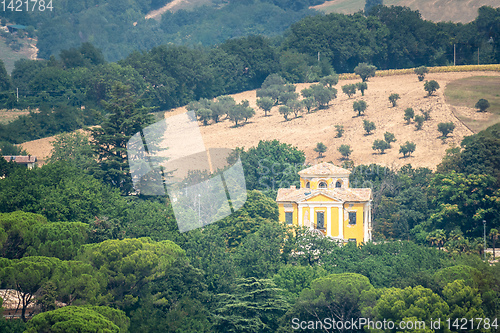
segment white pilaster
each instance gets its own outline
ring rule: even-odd
[[[311,229],[315,228],[314,227],[314,207],[310,205],[309,206],[309,225],[306,226],[310,228]]]
[[[363,206],[363,214],[364,220],[363,225],[364,233],[364,237],[363,241],[366,242],[369,240],[368,229],[368,218],[369,204],[367,203],[366,202]]]
[[[331,237],[331,228],[332,224],[331,217],[331,207],[327,206],[326,209],[327,210],[326,215],[326,222],[327,236],[330,237]]]
[[[301,204],[298,204],[298,223],[299,227],[302,227],[303,223],[303,208]]]
[[[344,212],[344,208],[342,204],[339,209],[339,236],[337,236],[341,239],[345,238],[344,237],[343,232],[343,223],[344,217],[343,219]]]

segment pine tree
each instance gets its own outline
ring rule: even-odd
[[[215,327],[217,332],[232,333],[259,332],[275,332],[278,327],[278,319],[288,310],[289,306],[287,301],[282,294],[282,290],[276,287],[273,281],[269,279],[258,279],[254,277],[237,279],[236,283],[234,293],[230,294],[220,294],[216,295],[218,302],[215,312]]]
[[[149,109],[139,105],[137,98],[130,91],[130,87],[121,83],[116,83],[112,88],[110,101],[105,103],[105,108],[109,116],[105,118],[101,126],[91,129],[91,141],[98,156],[98,161],[100,166],[100,170],[96,175],[107,183],[119,189],[123,195],[132,193],[132,181],[128,162],[127,147],[127,143],[131,137],[153,122],[153,117],[149,113]]]

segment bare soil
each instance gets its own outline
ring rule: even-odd
[[[47,159],[51,156],[51,152],[53,147],[52,142],[55,140],[56,136],[53,136],[26,142],[19,145],[32,155],[37,157],[38,165],[40,166],[46,163]],[[86,133],[84,130],[80,129],[79,132]]]
[[[341,92],[341,86],[360,80],[341,80],[337,86],[338,96],[330,105],[328,109],[318,110],[287,121],[278,113],[278,108],[274,107],[268,117],[264,117],[264,112],[256,107],[256,89],[232,95],[236,101],[248,100],[256,110],[256,115],[245,125],[236,127],[228,120],[215,124],[204,126],[200,123],[201,131],[206,148],[230,148],[243,147],[247,149],[257,145],[260,140],[278,140],[297,147],[305,152],[307,162],[314,163],[324,161],[342,164],[341,155],[337,150],[342,144],[350,145],[353,150],[351,158],[356,165],[376,163],[382,165],[397,168],[409,163],[414,167],[428,167],[434,170],[441,161],[447,149],[452,146],[459,146],[464,136],[475,134],[455,116],[456,108],[448,104],[443,96],[446,85],[455,80],[479,75],[500,77],[500,72],[464,72],[462,73],[433,73],[426,76],[426,80],[436,80],[441,88],[432,96],[428,97],[416,75],[405,75],[370,78],[364,98],[359,92],[351,98]],[[21,144],[23,148],[44,161],[50,154],[54,137],[50,137]],[[404,119],[404,109],[412,107],[416,114],[420,114],[420,109],[426,110],[431,109],[431,119],[425,123],[422,130],[416,132],[414,123],[407,125]],[[394,133],[397,140],[385,154],[378,154],[371,148],[375,139],[383,139],[386,131]],[[452,121],[456,126],[454,131],[443,144],[437,129],[437,123]],[[481,118],[494,117],[491,113],[478,113],[474,108],[460,107],[461,115],[465,113],[472,119],[485,120]],[[407,141],[416,143],[416,149],[412,156],[405,158],[399,152],[399,146]],[[366,100],[368,107],[364,116],[358,117],[352,107],[353,102],[360,99]],[[377,128],[371,135],[366,135],[363,126],[363,119],[373,121]],[[313,150],[318,142],[322,142],[329,148],[322,159]],[[392,107],[387,97],[393,93],[398,93],[401,97],[396,107]],[[186,107],[180,107],[165,113],[167,117],[186,112]],[[336,124],[344,126],[345,132],[341,138],[336,138]],[[297,92],[306,87],[311,84],[297,84]]]
[[[355,164],[369,164],[374,163],[397,168],[409,163],[415,167],[427,167],[434,169],[439,164],[447,149],[452,146],[459,146],[463,138],[474,133],[455,116],[453,107],[447,104],[443,95],[446,85],[451,81],[466,77],[479,75],[492,76],[500,76],[499,72],[470,72],[466,73],[433,73],[426,76],[426,80],[436,80],[442,87],[432,96],[428,97],[416,75],[406,75],[370,78],[364,98],[358,93],[350,98],[341,92],[341,86],[360,80],[343,80],[335,87],[339,92],[337,97],[328,108],[287,121],[278,113],[277,107],[273,108],[269,117],[264,117],[264,112],[258,109],[256,114],[247,124],[235,128],[232,122],[227,121],[206,126],[200,125],[206,148],[228,148],[243,147],[247,149],[257,145],[260,140],[278,140],[297,147],[305,152],[307,162],[314,163],[325,161],[342,164],[341,155],[337,150],[342,144],[350,145],[353,150],[351,157]],[[404,110],[410,107],[414,109],[416,115],[421,113],[420,109],[426,110],[431,109],[431,119],[425,122],[422,130],[416,131],[414,122],[408,125],[404,119]],[[386,131],[394,133],[397,140],[385,154],[378,154],[371,148],[375,139],[383,139]],[[443,142],[440,138],[441,134],[437,129],[437,124],[443,122],[453,122],[456,126],[454,132]],[[236,101],[248,100],[251,107],[256,107],[256,91],[252,90],[233,95]],[[407,141],[416,143],[416,149],[412,156],[405,158],[399,152],[399,146]],[[366,100],[368,107],[364,116],[358,117],[352,107],[353,102],[360,99]],[[468,112],[469,117],[475,119],[493,116],[489,113],[479,113],[473,108],[461,108],[461,112]],[[366,135],[362,125],[364,119],[374,122],[377,128],[371,135]],[[313,151],[319,141],[329,147],[323,158],[318,158],[318,153]],[[398,93],[401,97],[396,107],[392,107],[387,97],[393,93]],[[344,126],[345,132],[341,138],[336,138],[336,124]],[[186,108],[178,108],[166,113],[167,117],[178,113],[185,112]],[[310,84],[297,84],[298,92]]]
[[[23,115],[25,115],[29,114],[29,110],[6,109],[0,109],[0,123],[2,124],[6,124],[14,120]]]

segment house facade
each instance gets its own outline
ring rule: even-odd
[[[279,208],[279,220],[285,224],[311,228],[311,230],[317,230],[327,236],[335,239],[342,243],[354,241],[358,244],[372,240],[372,224],[371,217],[372,193],[370,188],[349,188],[349,177],[350,171],[336,166],[330,163],[320,163],[299,172],[300,180],[300,188],[292,187],[278,189],[277,201]]]
[[[30,155],[26,156],[3,156],[3,157],[7,162],[11,162],[12,161],[20,165],[24,165],[25,166],[29,169],[31,169],[36,165],[37,161],[37,160],[36,156],[33,156]]]

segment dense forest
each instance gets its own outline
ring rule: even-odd
[[[268,0],[244,1],[218,0],[200,7],[196,7],[191,10],[179,10],[173,14],[169,11],[162,16],[160,21],[145,18],[146,14],[171,2],[167,0],[148,0],[112,1],[97,0],[93,1],[81,1],[76,4],[72,1],[53,1],[53,10],[16,12],[7,10],[0,15],[12,22],[37,28],[39,57],[47,59],[52,55],[57,55],[61,50],[79,46],[83,42],[90,42],[103,51],[107,61],[116,61],[122,59],[135,50],[147,50],[163,44],[172,43],[192,46],[201,45],[212,45],[233,38],[251,35],[277,36],[284,32],[291,24],[308,15],[316,14],[315,11],[308,9],[309,6],[325,2],[320,0],[293,1],[287,0]]]
[[[1,155],[22,154],[16,143],[57,134],[52,155],[47,164],[30,170],[0,157],[0,287],[20,292],[19,320],[0,319],[0,332],[268,332],[315,331],[342,332],[345,328],[328,328],[324,319],[347,321],[366,318],[376,321],[425,322],[424,332],[500,332],[500,264],[484,260],[483,237],[486,229],[487,246],[494,247],[500,235],[500,123],[464,139],[461,146],[449,149],[436,171],[407,165],[397,170],[376,165],[342,165],[350,170],[350,186],[373,188],[374,243],[340,245],[329,238],[279,223],[275,189],[299,183],[298,172],[305,163],[304,151],[277,141],[263,141],[251,149],[238,148],[246,178],[247,200],[241,209],[216,223],[180,234],[169,197],[134,194],[125,148],[130,137],[155,121],[156,112],[191,103],[190,108],[210,112],[210,121],[219,121],[215,110],[232,101],[223,95],[261,87],[259,94],[274,104],[273,90],[281,90],[277,100],[296,95],[292,82],[321,82],[308,91],[332,94],[336,73],[351,72],[363,61],[381,69],[452,64],[454,43],[457,47],[457,64],[476,62],[479,46],[481,63],[499,63],[500,10],[482,6],[476,20],[468,24],[435,23],[422,20],[419,13],[403,7],[372,6],[366,13],[317,15],[291,22],[310,13],[308,6],[322,1],[264,1],[213,1],[235,23],[265,29],[268,18],[259,27],[238,18],[237,9],[246,8],[248,21],[256,19],[258,10],[285,18],[271,33],[279,37],[251,36],[234,28],[214,38],[210,23],[219,13],[213,7],[164,15],[160,23],[140,19],[150,10],[161,7],[165,2],[114,1],[59,2],[60,12],[11,14],[7,19],[37,27],[43,61],[20,60],[9,75],[0,61],[0,104],[6,108],[29,108],[32,112],[0,127]],[[202,44],[197,46],[164,44],[154,29],[170,29],[178,44]],[[142,35],[150,37],[135,52],[130,46]],[[72,130],[96,124],[101,126],[89,129],[90,137]],[[378,332],[414,331],[388,327]],[[136,36],[127,28],[136,19]],[[120,45],[120,38],[107,39],[113,34],[127,36]],[[31,316],[33,303],[42,313]],[[189,42],[182,36],[197,31]],[[233,107],[248,111],[243,102]],[[438,319],[441,328],[429,326]],[[351,330],[364,332],[362,325]]]

